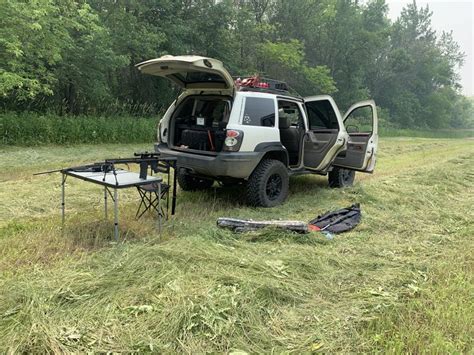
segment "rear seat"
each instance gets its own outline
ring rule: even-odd
[[[282,115],[279,118],[279,123],[280,135],[281,143],[285,146],[287,150],[289,155],[290,165],[295,165],[298,163],[299,159],[300,134],[300,130],[296,127],[291,126],[290,118]]]

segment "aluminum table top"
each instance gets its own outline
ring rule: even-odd
[[[90,182],[111,188],[118,189],[155,183],[162,182],[163,178],[156,176],[152,176],[148,175],[146,179],[141,179],[137,173],[121,169],[117,169],[115,175],[112,171],[106,173],[102,172],[82,171],[64,171],[64,174]]]

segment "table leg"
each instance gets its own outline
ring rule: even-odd
[[[167,175],[167,179],[168,189],[166,195],[166,220],[170,219],[169,218],[169,211],[170,199],[171,181],[170,182],[171,174],[171,168],[168,164]]]
[[[107,187],[104,187],[104,204],[105,220],[109,219],[108,218],[108,203],[107,205],[108,196]]]
[[[176,202],[176,198],[177,180],[177,170],[178,168],[175,162],[174,166],[173,171],[174,169],[173,178],[173,185],[172,204],[172,213],[170,214],[174,215],[175,214]]]
[[[118,225],[118,194],[117,189],[114,189],[114,236],[116,241],[118,241],[119,236]]]
[[[66,175],[64,174],[62,174],[62,178],[61,189],[62,193],[61,198],[61,204],[62,222],[62,229],[64,229],[65,215],[65,187]]]
[[[161,237],[161,220],[162,216],[161,207],[161,182],[158,182],[158,230]]]

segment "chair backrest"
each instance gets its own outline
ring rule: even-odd
[[[289,116],[287,116],[282,114],[280,115],[279,116],[279,128],[282,129],[286,129],[290,128],[291,124],[291,120]]]

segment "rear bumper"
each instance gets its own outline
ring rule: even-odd
[[[194,174],[212,177],[226,177],[242,179],[247,179],[258,164],[265,153],[263,152],[221,152],[216,155],[207,155],[184,152],[170,149],[166,144],[155,144],[155,151],[160,153],[165,156],[177,157],[177,166],[188,169]]]

